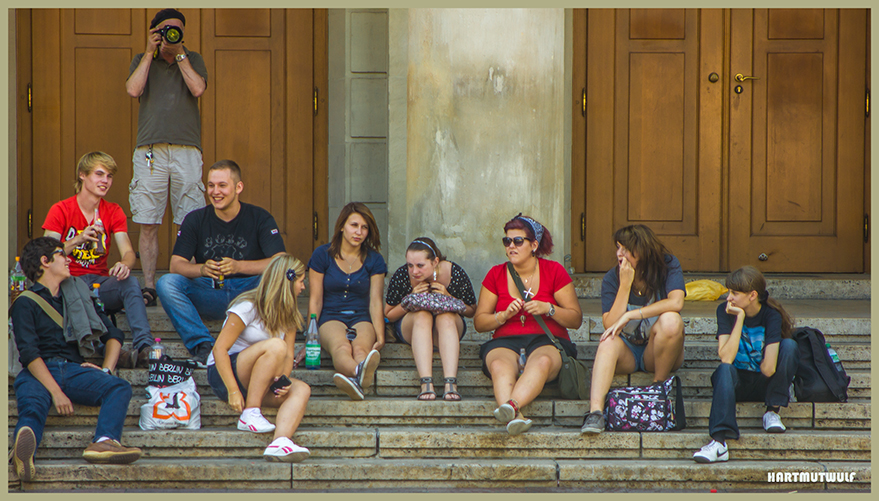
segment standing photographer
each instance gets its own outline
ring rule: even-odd
[[[129,200],[133,222],[140,224],[139,249],[145,282],[143,294],[148,306],[156,305],[155,273],[158,250],[158,232],[170,191],[173,222],[179,226],[188,213],[205,205],[202,177],[202,155],[200,141],[200,122],[198,99],[205,91],[207,83],[207,71],[201,55],[187,49],[183,44],[185,16],[175,9],[163,9],[156,14],[150,25],[145,52],[135,56],[130,65],[130,76],[126,83],[126,90],[130,96],[139,99],[138,133],[133,158],[133,178],[129,188]]]

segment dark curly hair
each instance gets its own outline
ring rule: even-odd
[[[57,248],[63,249],[63,245],[58,239],[51,237],[38,237],[28,242],[23,248],[20,262],[26,277],[33,282],[36,283],[43,274],[41,258],[46,256],[50,262],[54,259],[53,254]]]

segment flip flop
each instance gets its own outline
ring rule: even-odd
[[[147,300],[146,307],[153,307],[157,305],[157,297],[158,299],[157,291],[153,288],[146,287],[142,289],[142,294],[143,298]]]

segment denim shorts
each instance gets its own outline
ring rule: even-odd
[[[648,372],[645,367],[644,362],[644,353],[646,349],[647,345],[646,343],[642,345],[635,345],[624,335],[619,336],[632,353],[635,359],[636,363],[636,372]]]
[[[342,322],[347,328],[353,328],[357,323],[364,322],[372,322],[369,312],[359,312],[350,311],[348,312],[322,312],[318,321],[319,327],[329,321],[337,321]]]
[[[207,367],[208,381],[213,391],[218,398],[225,402],[228,402],[229,394],[220,374],[215,365],[211,365]],[[237,373],[237,358],[240,352],[230,355],[231,366],[235,379],[243,398],[247,399],[247,388],[240,380]]]
[[[402,332],[402,323],[404,316],[392,323],[393,327],[393,332],[396,339],[400,342],[406,344],[410,344],[404,338]],[[464,316],[459,314],[463,323],[464,323],[464,327],[459,337],[459,342],[463,337],[466,332],[466,321]],[[437,347],[435,346],[433,351],[437,351]]]
[[[501,348],[506,348],[517,354],[520,353],[521,348],[525,348],[526,358],[534,351],[542,346],[553,345],[552,340],[545,334],[531,334],[529,335],[517,335],[497,337],[486,342],[481,345],[479,355],[482,360],[482,372],[491,380],[491,376],[485,361],[488,353],[494,349]],[[556,337],[568,356],[577,359],[577,352],[576,345],[567,339]],[[551,383],[556,380],[547,382]]]

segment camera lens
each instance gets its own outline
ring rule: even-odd
[[[168,25],[163,28],[160,32],[167,42],[171,44],[175,44],[181,42],[183,34],[181,30],[177,27],[172,25]]]

